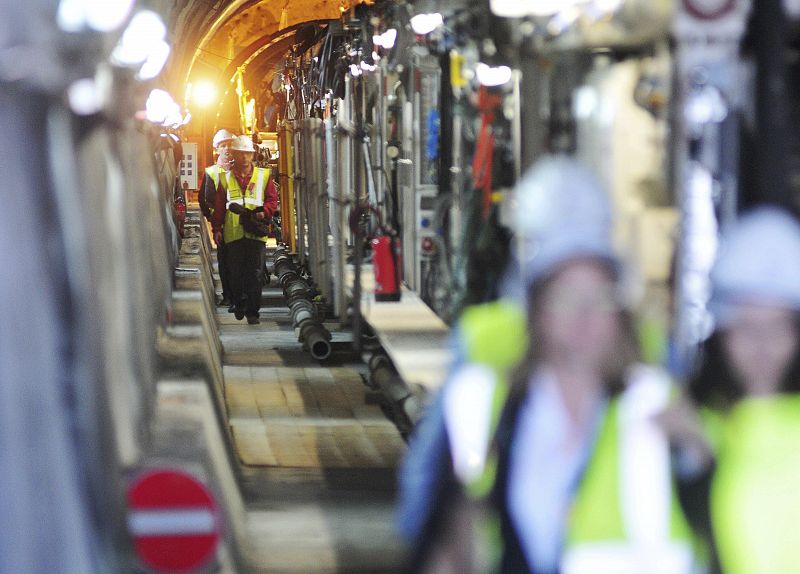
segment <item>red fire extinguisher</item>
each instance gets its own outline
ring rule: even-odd
[[[400,283],[401,279],[401,245],[398,237],[392,237],[382,232],[373,238],[371,242],[373,253],[373,267],[375,278],[375,300],[382,302],[399,301],[401,297]]]
[[[178,197],[175,202],[175,206],[177,217],[177,221],[178,231],[181,238],[185,237],[185,233],[184,228],[185,228],[186,212],[186,205],[184,200],[182,197]]]

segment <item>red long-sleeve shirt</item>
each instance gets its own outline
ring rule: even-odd
[[[221,179],[214,197],[214,210],[211,222],[213,231],[215,232],[221,232],[224,224],[227,207],[227,192],[222,186]],[[271,218],[277,210],[278,204],[278,196],[274,181],[270,176],[265,190],[263,207],[266,220]],[[243,178],[234,173],[241,189],[245,190],[249,184],[252,177],[252,171]]]

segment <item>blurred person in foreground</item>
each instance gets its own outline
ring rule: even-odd
[[[702,346],[699,367],[689,386],[690,400],[674,406],[661,417],[679,455],[678,472],[695,482],[692,498],[685,501],[693,523],[713,541],[712,571],[728,574],[757,574],[797,572],[800,564],[800,530],[796,525],[800,512],[800,322],[800,224],[786,212],[774,207],[763,207],[744,215],[721,239],[719,254],[711,275],[712,293],[710,308],[715,318],[715,330]]]
[[[465,346],[464,361],[446,383],[438,400],[446,438],[444,457],[439,457],[434,480],[429,480],[429,508],[400,513],[415,546],[411,569],[416,572],[576,574],[606,572],[689,574],[696,565],[693,536],[679,504],[672,479],[669,444],[653,418],[667,406],[673,393],[668,377],[659,370],[639,364],[636,340],[621,288],[622,266],[611,245],[611,210],[607,196],[590,172],[569,157],[557,156],[542,159],[519,184],[516,233],[521,240],[519,264],[528,311],[506,301],[466,311],[460,325]],[[406,474],[401,477],[401,502],[414,498],[414,483]]]

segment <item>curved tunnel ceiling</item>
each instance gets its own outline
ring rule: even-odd
[[[371,4],[374,0],[176,0],[166,14],[174,49],[165,77],[169,88],[179,100],[183,98],[186,84],[199,79],[207,79],[219,85],[226,84],[239,66],[258,60],[279,58],[278,45],[284,52],[291,47],[290,37],[305,24],[320,23],[341,18],[342,14],[358,4]]]

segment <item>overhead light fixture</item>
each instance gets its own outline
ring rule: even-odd
[[[171,50],[170,46],[166,41],[162,40],[155,45],[148,56],[147,59],[140,69],[137,78],[141,80],[149,80],[157,77],[165,66]]]
[[[167,113],[163,122],[162,121],[163,125],[170,127],[177,128],[184,124],[184,117],[177,103],[173,104],[175,105],[171,105]]]
[[[98,113],[102,108],[103,101],[100,91],[94,78],[86,78],[75,81],[71,84],[67,90],[67,94],[70,107],[75,114],[85,116]]]
[[[164,40],[166,35],[166,26],[156,12],[145,10],[137,13],[133,18],[124,32],[120,41],[112,52],[112,63],[129,66],[143,64],[147,59],[155,45]]]
[[[182,121],[182,117],[180,113],[180,108],[169,93],[161,89],[155,89],[150,92],[145,106],[146,118],[150,122],[158,124],[164,124],[169,120],[179,118],[177,122],[178,124]]]
[[[586,4],[589,0],[490,0],[490,9],[496,16],[508,18],[520,18],[528,16],[541,17],[547,17],[555,15],[565,9],[582,4]]]
[[[506,66],[491,67],[483,63],[479,63],[476,67],[476,75],[480,84],[487,87],[494,87],[503,85],[509,82],[512,77],[512,71],[510,67]]]
[[[203,80],[192,86],[191,95],[191,101],[200,107],[207,107],[214,103],[217,95],[217,88],[213,83],[207,80]]]
[[[625,0],[594,0],[593,3],[594,6],[601,11],[607,14],[611,14],[616,13],[622,6]]]
[[[373,45],[381,47],[385,49],[389,49],[393,48],[396,42],[397,34],[397,30],[394,28],[390,28],[381,34],[373,36]]]
[[[410,19],[410,23],[413,30],[417,35],[427,35],[443,25],[443,16],[439,13],[430,13],[426,14],[418,14]]]
[[[119,28],[125,21],[130,13],[134,0],[62,0],[59,4],[57,15],[57,23],[62,30],[73,33],[82,32],[86,27],[99,32],[110,32]]]
[[[162,70],[169,56],[170,47],[166,40],[166,26],[158,14],[149,10],[142,10],[135,15],[125,30],[119,42],[111,54],[112,63],[119,66],[132,67],[139,66],[138,78],[142,80],[148,80],[156,77]]]
[[[490,0],[490,10],[495,16],[507,18],[521,18],[526,17],[529,13],[525,2],[518,0]]]

